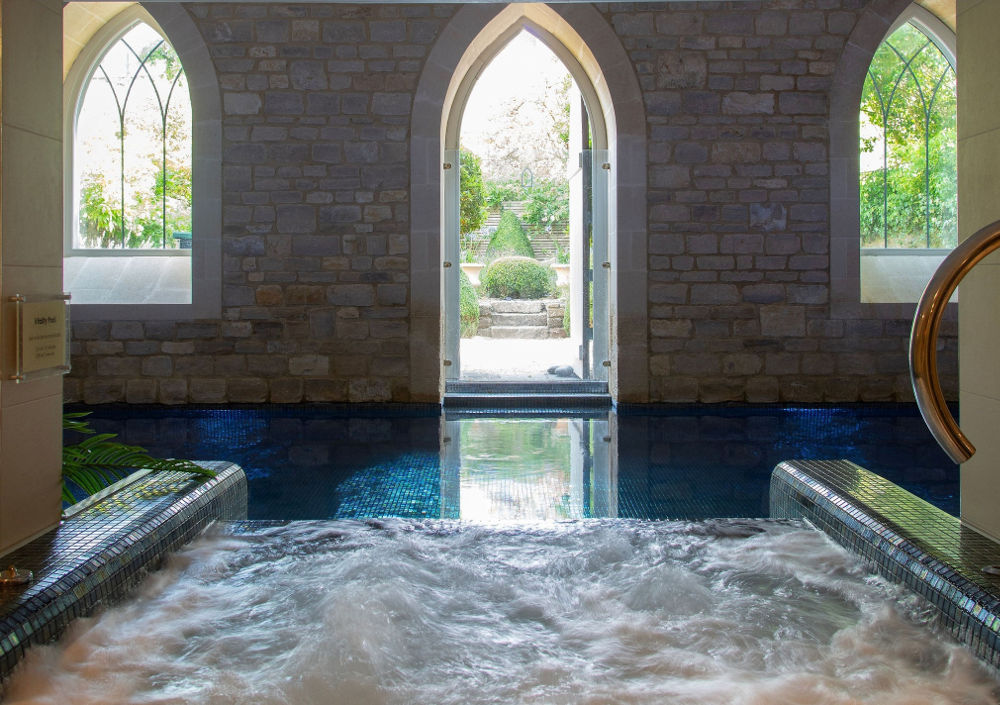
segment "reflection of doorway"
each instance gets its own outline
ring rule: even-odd
[[[462,337],[459,306],[460,276],[470,263],[469,236],[459,236],[461,171],[457,167],[463,159],[459,148],[466,138],[464,114],[474,115],[469,111],[477,92],[497,78],[482,67],[492,58],[491,68],[501,61],[503,52],[526,40],[536,43],[554,62],[577,79],[587,78],[564,49],[558,58],[547,48],[556,41],[539,29],[529,29],[546,44],[515,27],[493,45],[461,83],[445,131],[444,210],[444,246],[445,368],[447,380],[557,382],[572,380],[607,380],[609,324],[607,300],[609,280],[607,263],[608,175],[607,137],[600,108],[592,121],[597,99],[589,82],[579,88],[570,80],[564,140],[565,160],[561,177],[568,190],[568,237],[536,258],[546,264],[567,264],[560,300],[554,307],[544,302],[508,301],[484,292],[477,335]],[[531,164],[510,164],[513,171],[532,176]],[[482,253],[489,230],[471,238]]]
[[[616,517],[618,512],[616,424],[613,412],[585,414],[570,416],[484,416],[480,414],[463,415],[452,412],[441,418],[441,517],[477,521],[532,521],[610,517]]]

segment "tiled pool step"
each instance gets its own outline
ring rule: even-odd
[[[190,541],[215,519],[245,519],[247,510],[247,484],[242,468],[229,462],[201,462],[218,474],[203,483],[186,473],[156,473],[147,475],[64,521],[58,527],[4,557],[5,563],[33,571],[34,581],[22,586],[0,586],[0,687],[30,645],[54,641],[74,618],[91,614],[97,607],[122,599],[151,570],[156,569],[166,554]]]
[[[506,408],[537,408],[541,407],[566,409],[583,408],[609,408],[611,403],[607,382],[584,380],[570,380],[537,382],[525,381],[496,381],[480,382],[459,380],[447,382],[443,405],[449,409]]]
[[[847,460],[817,461],[792,460],[780,463],[773,471],[770,494],[771,516],[785,518],[805,518],[874,567],[882,575],[919,593],[937,608],[940,623],[958,639],[966,643],[978,657],[994,668],[1000,668],[1000,577],[983,573],[983,567],[1000,564],[1000,545],[966,526],[958,519],[879,476]]]

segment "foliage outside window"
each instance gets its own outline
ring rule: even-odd
[[[935,43],[913,24],[904,24],[885,40],[876,52],[865,80],[861,102],[860,187],[862,248],[953,248],[957,242],[956,72]]]
[[[127,31],[105,52],[86,85],[81,98],[75,126],[74,151],[77,215],[74,248],[176,248],[180,239],[191,238],[191,102],[184,71],[176,52],[152,27],[141,22]]]
[[[481,161],[479,157],[470,151],[462,150],[460,156],[460,234],[465,235],[479,229],[487,218],[486,192],[481,169]]]

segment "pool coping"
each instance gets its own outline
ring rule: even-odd
[[[48,643],[58,638],[73,619],[91,614],[101,606],[123,599],[150,570],[157,568],[167,553],[187,543],[214,520],[245,519],[247,510],[247,486],[245,474],[239,466],[225,461],[198,461],[217,474],[208,480],[179,472],[155,472],[138,478],[119,490],[61,522],[59,526],[3,557],[6,563],[34,572],[34,581],[24,586],[0,585],[0,696],[4,683],[31,645]]]
[[[1000,670],[1000,577],[982,573],[983,566],[1000,565],[1000,545],[949,514],[874,473],[847,460],[792,460],[779,463],[772,472],[770,495],[771,516],[777,518],[805,518],[862,559],[884,577],[904,585],[926,599],[936,610],[939,624],[991,668]]]

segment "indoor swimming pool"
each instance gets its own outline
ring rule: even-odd
[[[703,405],[665,407],[615,413],[444,413],[433,407],[274,406],[214,409],[119,406],[85,407],[96,430],[118,433],[123,442],[144,446],[155,456],[227,460],[241,465],[248,478],[249,519],[301,519],[395,517],[536,520],[607,517],[650,519],[690,519],[769,516],[769,479],[775,464],[788,459],[848,459],[884,477],[954,515],[958,515],[958,468],[940,451],[913,405],[707,407]]]
[[[956,524],[958,475],[909,405],[837,407],[672,407],[604,412],[442,413],[438,407],[345,407],[146,408],[105,406],[90,409],[93,427],[158,455],[221,460],[210,482],[148,476],[63,522],[55,537],[13,556],[41,573],[38,583],[5,607],[3,649],[5,703],[201,705],[207,703],[399,705],[560,704],[973,704],[1000,703],[994,607],[935,555],[915,548],[878,509],[891,505],[928,537],[943,536]],[[70,620],[35,621],[38,614],[81,616],[120,600],[134,583],[139,587],[122,603],[74,621],[56,644],[46,643]],[[932,503],[938,510],[852,463],[825,463],[830,457],[853,461]],[[972,546],[956,534],[950,545]]]

